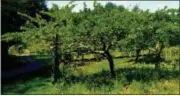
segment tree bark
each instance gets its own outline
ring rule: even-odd
[[[54,67],[53,65],[54,73],[54,79],[53,83],[57,82],[58,78],[59,80],[60,74],[59,66],[60,62],[59,60],[60,56],[58,50],[58,45],[59,37],[56,33],[56,37],[54,43],[55,44],[54,47],[55,45],[54,50]]]
[[[114,69],[114,64],[113,59],[110,53],[109,54],[109,50],[106,50],[105,52],[107,59],[108,60],[111,73],[112,78],[116,78],[115,72]]]
[[[108,60],[111,74],[111,76],[114,80],[116,77],[114,69],[114,64],[112,56],[109,51],[109,49],[111,46],[112,45],[106,46],[104,43],[103,46],[104,53],[106,56],[107,60]]]
[[[155,69],[159,74],[160,66],[160,57],[161,59],[159,52],[156,56],[156,58]]]
[[[155,66],[155,79],[157,79],[158,80],[160,72],[160,57],[161,59],[160,54],[158,54],[156,55]]]
[[[158,42],[156,49],[157,51],[155,59],[155,70],[157,73],[158,78],[159,76],[160,70],[160,66],[161,54],[163,50],[164,46],[162,42]],[[158,49],[158,47],[159,47],[159,48]]]

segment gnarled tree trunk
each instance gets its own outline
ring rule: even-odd
[[[110,45],[106,47],[104,43],[103,48],[104,52],[109,63],[109,64],[111,75],[112,78],[116,78],[115,72],[114,69],[114,65],[113,58],[109,51]]]
[[[116,78],[115,72],[114,69],[114,64],[113,59],[110,53],[109,54],[109,50],[106,50],[105,52],[107,60],[108,60],[111,73],[112,78]]]

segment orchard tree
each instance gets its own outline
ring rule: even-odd
[[[134,9],[134,11],[131,11],[129,14],[131,15],[129,19],[131,20],[131,23],[129,23],[129,27],[127,28],[129,28],[128,35],[127,33],[126,38],[121,41],[122,46],[123,44],[124,50],[125,51],[135,51],[136,53],[136,57],[135,61],[137,61],[140,55],[141,50],[145,50],[149,48],[148,47],[151,45],[151,41],[152,37],[151,39],[152,34],[151,30],[152,28],[151,23],[152,25],[151,14],[150,15],[149,10],[144,11],[142,10],[138,10],[140,11]]]
[[[44,48],[43,44],[47,43],[46,44],[46,50],[51,52],[54,56],[54,67],[53,65],[54,71],[54,82],[56,82],[60,76],[59,66],[62,55],[70,50],[71,50],[71,46],[70,46],[73,41],[71,37],[72,37],[73,34],[71,33],[70,29],[72,25],[72,15],[73,17],[72,9],[73,9],[75,5],[69,5],[73,2],[70,2],[69,4],[64,7],[60,9],[57,5],[53,5],[53,7],[48,11],[41,11],[41,14],[44,14],[49,16],[51,20],[48,20],[48,21],[42,18],[41,15],[38,14],[37,13],[35,18],[33,17],[31,17],[25,14],[19,13],[22,16],[26,18],[27,18],[27,22],[21,27],[22,32],[21,33],[17,32],[4,34],[2,39],[6,41],[9,41],[19,39],[27,46],[30,46],[39,43],[41,43]]]
[[[174,28],[172,33],[174,34],[170,37],[169,42],[169,46],[177,46],[178,45],[180,41],[179,36],[180,38],[180,33],[178,27],[177,29],[179,22],[180,24],[180,19],[179,18],[180,14],[179,9],[167,9],[167,12],[169,15],[170,16],[168,20],[170,20],[167,22],[171,22],[171,24],[172,26],[170,27]],[[171,30],[172,32],[172,29]]]
[[[125,9],[124,5],[118,5],[120,6],[116,6],[118,7],[120,11],[124,11]]]
[[[170,40],[171,42],[174,39],[178,39],[173,37],[179,36],[178,33],[179,35],[178,29],[179,31],[178,27],[178,23],[175,20],[175,19],[177,15],[173,16],[175,14],[169,14],[169,10],[167,10],[167,6],[165,6],[164,9],[158,10],[153,14],[153,22],[152,26],[153,32],[152,30],[153,34],[152,39],[153,45],[152,45],[155,49],[155,62],[156,60],[155,67],[156,70],[159,74],[160,66],[161,54],[164,48],[170,44]]]
[[[117,8],[117,7],[114,3],[110,2],[108,2],[105,6],[105,8],[111,10]]]
[[[114,64],[112,55],[110,54],[110,50],[113,50],[117,48],[118,42],[119,41],[123,38],[124,33],[123,28],[125,25],[122,24],[126,22],[125,21],[123,22],[124,16],[122,14],[118,8],[114,8],[110,10],[107,9],[102,6],[98,3],[94,2],[94,10],[93,10],[89,12],[84,12],[84,20],[78,25],[77,29],[79,29],[77,33],[78,33],[83,37],[85,37],[85,39],[83,42],[85,41],[85,45],[87,46],[94,51],[101,53],[106,57],[109,63],[112,78],[116,77],[114,69]],[[125,11],[124,13],[126,13]]]

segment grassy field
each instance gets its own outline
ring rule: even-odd
[[[46,77],[33,77],[29,80],[22,80],[14,82],[10,84],[3,84],[2,87],[2,94],[179,94],[179,81],[178,77],[179,75],[178,66],[174,68],[173,66],[165,62],[161,62],[161,70],[158,81],[154,76],[154,64],[152,63],[136,63],[133,61],[131,61],[135,58],[119,58],[115,59],[114,58],[115,68],[115,69],[117,77],[114,81],[110,78],[109,65],[107,60],[105,59],[99,62],[86,62],[85,65],[81,66],[74,66],[70,65],[64,67],[60,66],[61,71],[63,76],[62,77],[57,83],[53,85],[52,82],[53,79],[52,76]],[[49,63],[51,59],[43,59],[37,56],[33,58],[45,60],[45,63]],[[88,58],[90,58],[88,56],[84,56]],[[93,57],[91,54],[90,57]],[[117,53],[112,53],[115,54]]]

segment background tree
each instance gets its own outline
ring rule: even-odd
[[[161,54],[163,50],[166,46],[169,46],[171,40],[176,39],[178,38],[173,38],[171,37],[176,37],[176,35],[179,36],[178,33],[178,29],[179,31],[177,24],[173,19],[171,15],[172,15],[174,14],[169,14],[167,8],[167,6],[165,6],[164,9],[158,10],[153,14],[153,32],[152,30],[153,34],[152,39],[154,43],[152,46],[155,48],[155,62],[156,60],[155,68],[158,73],[159,73],[160,67],[160,61],[162,57],[161,58]]]
[[[124,5],[119,5],[118,7],[120,11],[124,11],[126,8],[125,9]]]
[[[129,19],[131,20],[131,24],[130,22],[128,29],[129,27],[128,35],[126,37],[121,43],[124,47],[123,51],[135,51],[136,53],[136,57],[135,61],[137,61],[140,55],[141,50],[145,50],[148,49],[151,44],[151,38],[152,40],[151,36],[152,36],[151,30],[152,28],[151,23],[152,25],[151,19],[151,15],[147,9],[146,11],[140,10],[139,11],[135,10],[137,11],[132,11],[128,14],[132,14],[131,15]]]
[[[172,35],[170,40],[169,38],[169,46],[177,46],[179,41],[179,39],[178,39],[180,36],[179,29],[177,29],[179,21],[180,21],[178,18],[180,16],[179,12],[180,13],[178,9],[167,9],[167,13],[170,17],[169,16],[168,22],[172,22],[172,26],[170,27],[175,28],[172,33],[173,33],[173,37]],[[171,30],[172,32],[172,29]]]
[[[118,7],[114,4],[115,3],[110,2],[109,2],[105,4],[105,8],[110,10],[116,8]]]

